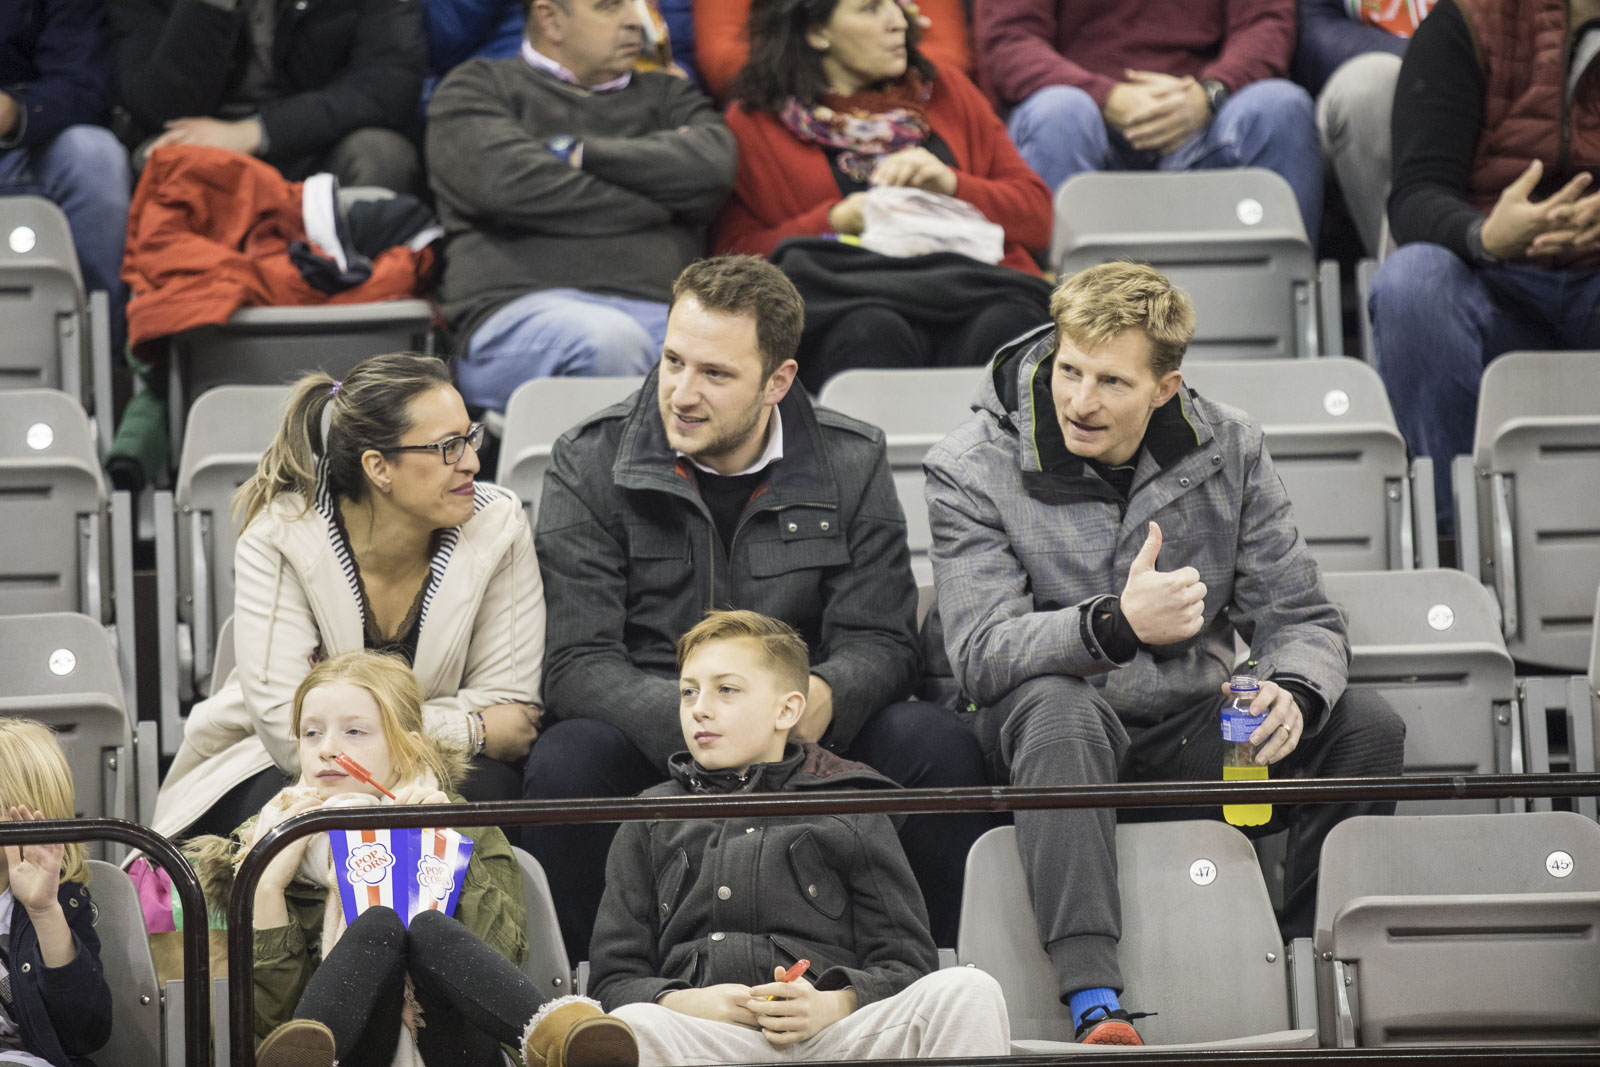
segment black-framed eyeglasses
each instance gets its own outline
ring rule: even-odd
[[[430,451],[439,454],[443,463],[448,466],[452,466],[459,462],[469,444],[475,452],[480,450],[484,440],[485,426],[481,423],[473,423],[465,435],[457,435],[440,442],[421,445],[395,446],[382,451],[389,452]]]

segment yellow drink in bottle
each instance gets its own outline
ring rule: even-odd
[[[1221,726],[1224,745],[1222,775],[1223,781],[1264,781],[1268,779],[1268,767],[1255,763],[1255,749],[1248,737],[1265,720],[1265,713],[1258,716],[1250,714],[1250,706],[1259,691],[1259,685],[1255,677],[1238,675],[1229,680],[1230,696],[1221,709]],[[1234,826],[1254,826],[1264,824],[1271,820],[1272,810],[1271,804],[1230,804],[1222,806],[1225,820]]]

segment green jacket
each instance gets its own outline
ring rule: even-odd
[[[255,1030],[260,1038],[291,1018],[309,980],[321,959],[321,938],[327,890],[295,881],[286,894],[290,924],[254,932]],[[497,827],[462,828],[455,829],[475,842],[454,916],[473,933],[518,967],[527,957],[526,916],[519,865],[502,830]]]

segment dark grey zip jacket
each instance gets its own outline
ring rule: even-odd
[[[596,718],[616,726],[660,769],[681,747],[675,642],[713,607],[755,610],[790,623],[809,645],[812,671],[833,689],[834,716],[823,743],[832,748],[847,746],[866,719],[891,702],[908,698],[919,668],[915,623],[917,592],[909,561],[905,520],[893,484],[881,430],[814,405],[797,382],[780,403],[785,453],[747,505],[726,549],[698,493],[693,465],[678,459],[668,444],[657,406],[657,372],[652,372],[638,394],[585,420],[557,441],[544,483],[535,539],[548,607],[544,694],[552,718]]]
[[[895,994],[938,966],[924,903],[889,818],[879,813],[789,818],[631,822],[620,828],[608,858],[606,884],[591,944],[592,992],[609,1011],[628,1003],[653,1002],[668,991],[733,982],[753,986],[773,981],[774,968],[809,959],[808,979],[821,990],[853,989],[858,1007]],[[893,783],[866,766],[844,760],[815,745],[790,745],[781,762],[755,765],[743,780],[731,772],[704,772],[682,751],[670,761],[673,780],[644,792],[645,797],[708,793],[759,793],[893,787]]]

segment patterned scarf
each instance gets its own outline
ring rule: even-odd
[[[932,89],[915,71],[911,71],[886,90],[859,92],[847,97],[828,94],[816,105],[807,107],[791,96],[779,111],[779,119],[796,138],[839,153],[835,161],[840,170],[854,180],[866,184],[880,159],[907,148],[919,146],[929,137],[930,129],[924,109]]]

